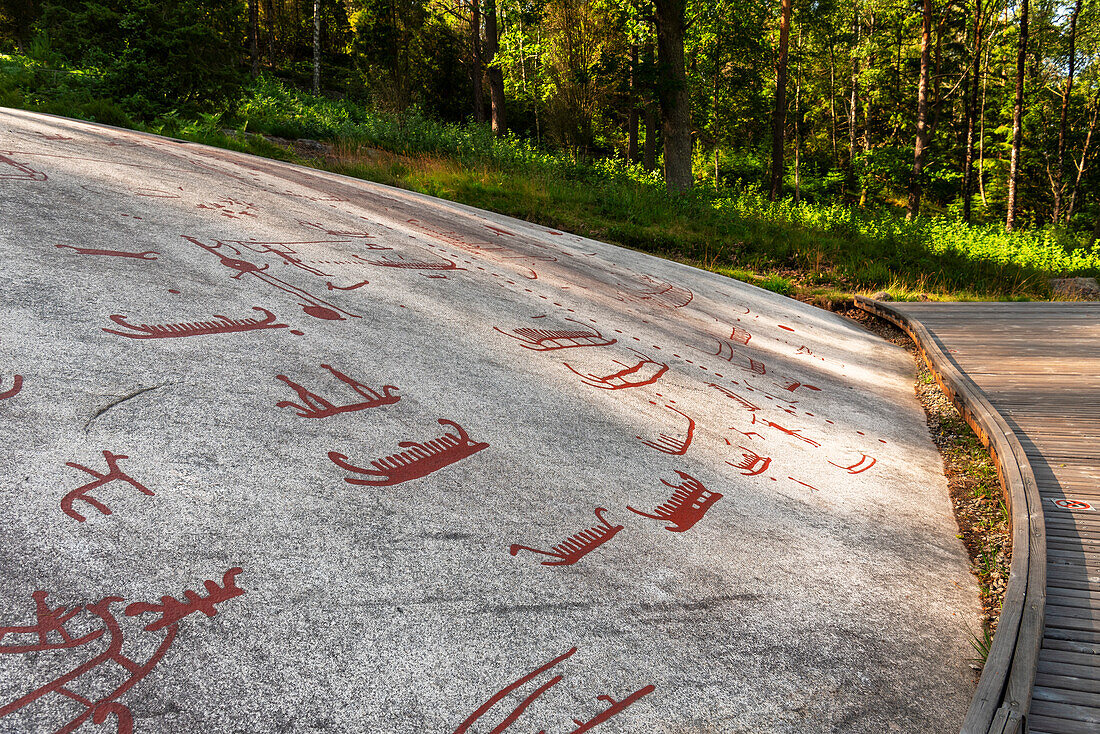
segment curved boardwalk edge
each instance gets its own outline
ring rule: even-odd
[[[940,386],[991,453],[997,465],[1011,519],[1012,556],[1008,583],[996,632],[976,691],[961,730],[962,734],[1013,734],[1027,731],[1026,725],[1043,633],[1046,592],[1046,535],[1040,496],[1032,467],[1017,436],[974,381],[957,367],[940,343],[923,324],[885,303],[857,295],[855,302],[859,308],[894,323],[912,338]]]

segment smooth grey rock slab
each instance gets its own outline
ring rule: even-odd
[[[106,731],[165,732],[490,732],[648,732],[945,732],[960,724],[973,687],[968,636],[979,628],[977,596],[905,353],[830,313],[707,272],[440,200],[277,162],[51,117],[6,110],[0,113],[0,316],[0,501],[0,732]]]

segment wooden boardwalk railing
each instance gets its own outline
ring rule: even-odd
[[[857,297],[857,306],[896,324],[912,337],[942,388],[995,457],[1010,512],[1013,551],[1008,584],[998,628],[975,695],[962,728],[963,734],[1005,734],[1030,731],[1051,734],[1100,733],[1100,514],[1089,510],[1100,503],[1100,304],[1079,303],[885,303]],[[1047,544],[1047,522],[1056,536]]]

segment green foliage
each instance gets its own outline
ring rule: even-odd
[[[240,78],[234,45],[242,33],[241,19],[242,3],[238,0],[80,0],[76,2],[45,2],[40,23],[42,44],[48,49],[49,59],[43,57],[45,51],[32,49],[32,57],[44,62],[61,60],[74,66],[99,71],[93,94],[115,100],[133,115],[147,119],[170,110],[196,111],[217,106],[237,93]]]

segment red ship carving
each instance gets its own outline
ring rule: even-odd
[[[760,455],[753,451],[742,446],[738,446],[743,455],[742,459],[736,462],[726,461],[727,464],[741,470],[741,474],[745,476],[756,476],[761,474],[769,468],[772,458]]]
[[[559,544],[552,546],[552,551],[545,551],[514,543],[508,550],[513,557],[523,550],[557,559],[552,561],[543,561],[541,565],[550,566],[573,565],[586,555],[606,543],[625,527],[621,525],[611,525],[602,514],[607,512],[606,508],[598,507],[593,510],[600,524],[574,534]]]
[[[369,477],[364,479],[352,477],[344,478],[347,483],[365,486],[389,486],[420,478],[465,458],[488,447],[487,443],[472,441],[461,426],[451,420],[437,419],[440,425],[453,427],[458,434],[445,433],[442,437],[422,443],[403,441],[397,445],[408,450],[370,462],[374,469],[365,469],[351,464],[346,456],[334,451],[327,453],[331,461],[346,470]]]
[[[676,471],[683,481],[676,485],[661,479],[662,483],[675,490],[668,501],[654,509],[652,513],[642,512],[627,505],[628,510],[641,516],[670,523],[665,529],[671,532],[684,532],[694,526],[723,495],[706,489],[699,480],[684,472]]]
[[[641,353],[635,352],[641,359],[638,363],[617,372],[604,376],[598,376],[590,373],[586,375],[579,372],[567,363],[563,363],[568,369],[580,377],[584,383],[590,386],[608,390],[617,390],[637,387],[654,384],[670,369],[667,364],[655,362]]]
[[[23,384],[23,377],[20,375],[14,375],[13,382],[13,387],[5,391],[0,392],[0,400],[7,399],[13,397],[21,391]]]
[[[285,375],[279,375],[275,377],[294,389],[302,403],[301,404],[290,401],[279,401],[276,407],[287,407],[295,409],[298,415],[305,418],[323,418],[339,414],[367,409],[395,403],[400,400],[400,396],[393,394],[398,388],[388,384],[381,388],[381,393],[351,378],[327,364],[320,364],[321,368],[328,370],[338,379],[367,400],[341,406],[337,406],[293,381]]]
[[[515,328],[510,334],[497,327],[493,327],[499,332],[522,343],[522,347],[535,351],[550,351],[581,347],[597,347],[613,345],[618,340],[605,338],[598,330],[588,327],[581,329],[538,329],[530,327]],[[571,319],[565,320],[585,326],[582,322]]]
[[[877,463],[877,459],[865,454],[861,454],[861,458],[854,464],[846,466],[829,461],[827,462],[834,466],[845,470],[850,474],[858,474],[868,470]]]
[[[80,522],[84,522],[86,518],[72,508],[76,500],[80,500],[91,505],[104,515],[109,515],[113,512],[105,505],[87,493],[113,481],[120,481],[129,484],[144,494],[150,496],[154,496],[154,492],[150,490],[123,471],[118,466],[118,460],[130,458],[125,455],[118,455],[106,450],[102,452],[109,470],[105,473],[101,473],[75,462],[67,462],[66,466],[78,469],[96,478],[92,481],[69,492],[62,499],[60,504],[63,511]]]
[[[69,245],[59,244],[56,248],[64,248],[73,250],[81,255],[108,256],[138,259],[150,261],[155,261],[160,253],[153,251],[145,251],[140,253],[102,249],[77,247]]]
[[[714,383],[707,383],[712,387],[716,389],[727,397],[735,402],[743,408],[751,413],[758,411],[760,407],[743,398],[730,390]]]
[[[629,298],[641,301],[650,301],[666,309],[676,309],[684,307],[694,299],[694,293],[689,289],[656,279],[648,275],[643,275],[638,279],[642,282],[628,283],[618,283],[625,291],[619,291]]]
[[[157,324],[142,324],[138,326],[128,323],[123,315],[110,315],[110,320],[131,331],[126,332],[105,328],[101,330],[109,333],[133,339],[148,339],[171,338],[254,331],[258,330],[288,328],[287,324],[275,323],[276,317],[273,313],[261,307],[253,307],[252,310],[265,314],[263,319],[233,319],[220,315],[213,315],[216,321]]]
[[[234,584],[234,577],[241,572],[241,568],[232,568],[224,574],[221,588],[213,581],[204,582],[208,595],[203,597],[190,590],[185,592],[187,601],[181,602],[171,597],[163,597],[161,604],[131,604],[124,610],[127,617],[157,611],[162,617],[144,628],[148,631],[166,629],[166,635],[143,662],[122,651],[127,640],[120,619],[110,607],[126,600],[117,596],[106,597],[95,603],[77,606],[67,610],[64,605],[52,609],[46,601],[48,592],[33,592],[36,620],[34,624],[0,627],[0,655],[15,655],[74,649],[106,639],[106,647],[95,655],[28,693],[0,706],[0,720],[39,701],[58,707],[62,717],[72,717],[52,734],[72,734],[90,720],[95,725],[104,725],[113,715],[117,734],[133,734],[133,716],[129,708],[117,700],[148,676],[166,654],[177,636],[179,620],[198,611],[212,618],[217,612],[215,605],[246,593]],[[75,636],[65,626],[83,613],[99,621],[98,628]],[[103,680],[118,681],[121,667],[122,679],[109,691],[101,694]],[[7,637],[31,637],[30,641],[4,642]],[[80,704],[74,717],[72,702]]]
[[[732,326],[730,339],[744,346],[746,346],[751,339],[751,333],[742,327]]]
[[[643,444],[663,453],[679,456],[684,455],[688,449],[693,439],[696,423],[691,417],[670,405],[666,405],[665,407],[685,418],[688,422],[686,434],[682,439],[662,433],[656,441],[643,440],[641,436],[636,436],[637,440],[642,440]]]
[[[445,258],[439,258],[444,262],[439,262],[415,260],[392,260],[383,258],[379,260],[366,260],[367,264],[376,266],[403,269],[438,271],[451,271],[464,270],[464,268],[459,268],[455,262]]]

